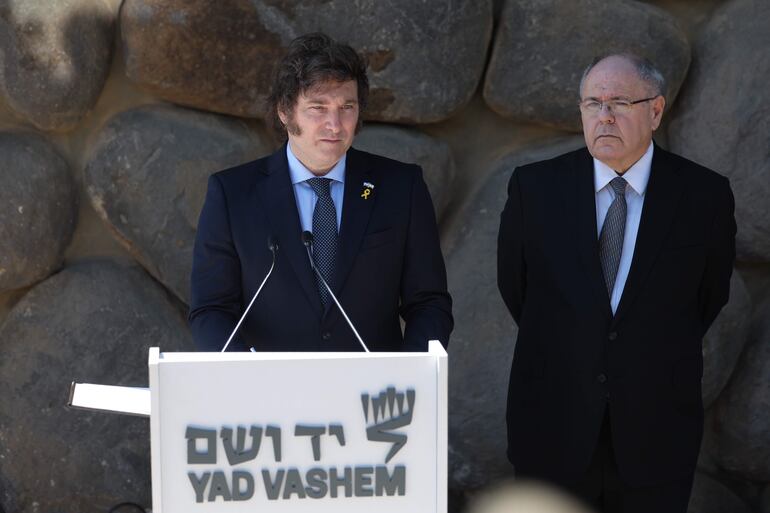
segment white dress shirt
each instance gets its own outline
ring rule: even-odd
[[[613,315],[617,310],[629,272],[635,247],[647,185],[649,180],[654,146],[651,142],[646,152],[635,164],[624,173],[620,175],[604,163],[594,158],[594,176],[597,229],[599,236],[608,210],[615,197],[614,191],[609,184],[612,179],[621,175],[628,182],[625,195],[627,206],[627,214],[622,251],[615,283],[610,300]]]
[[[291,150],[291,144],[289,143],[286,150],[290,175],[293,186],[294,194],[300,219],[302,231],[312,231],[312,221],[314,209],[318,198],[306,180],[317,177],[303,165]],[[330,184],[330,194],[334,203],[336,211],[338,234],[340,227],[343,203],[346,159],[346,153],[324,177],[333,180]]]

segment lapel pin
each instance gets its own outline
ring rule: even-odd
[[[363,185],[363,190],[360,196],[361,197],[366,200],[372,193],[374,189],[374,185],[372,183],[368,182],[364,182]]]

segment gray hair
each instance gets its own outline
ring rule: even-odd
[[[650,89],[653,94],[665,97],[667,86],[666,80],[662,73],[655,66],[651,61],[646,58],[630,53],[611,53],[595,57],[591,63],[585,68],[580,81],[579,94],[582,94],[583,87],[586,79],[591,70],[600,62],[610,57],[619,57],[630,63],[635,69],[641,81],[645,83]]]

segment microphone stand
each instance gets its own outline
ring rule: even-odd
[[[231,333],[224,346],[221,350],[221,352],[225,352],[248,312],[251,308],[254,302],[272,273],[276,262],[276,255],[278,248],[278,243],[272,236],[268,240],[268,248],[272,254],[272,262],[268,272],[258,288],[234,329]],[[251,351],[256,352],[252,346]]]
[[[313,234],[307,230],[302,233],[302,241],[306,248],[311,265],[311,267],[316,274],[318,276],[340,311],[365,352],[369,353],[370,351],[362,339],[332,290],[322,275],[315,266],[312,254],[311,247],[313,243]]]

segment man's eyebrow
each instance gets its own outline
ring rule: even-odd
[[[628,96],[613,96],[603,101],[621,100],[628,100],[631,98]],[[588,100],[596,101],[598,102],[602,102],[603,100],[597,97],[587,97],[583,99],[583,101]]]
[[[319,98],[314,98],[310,97],[312,98],[307,98],[307,103],[313,104],[326,105],[331,103],[330,101],[325,99]],[[357,104],[358,100],[354,98],[348,98],[350,99],[345,99],[343,103],[348,104]]]

